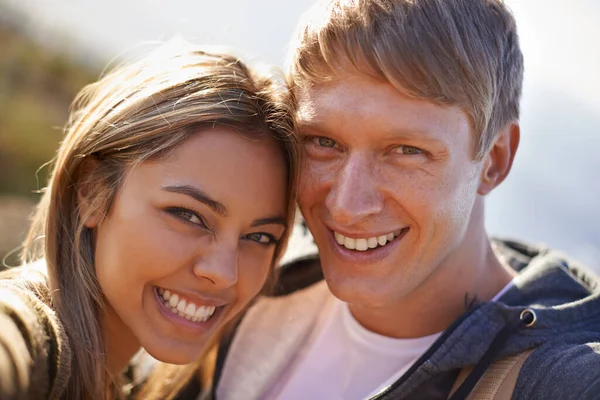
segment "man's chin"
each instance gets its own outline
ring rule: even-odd
[[[383,290],[387,285],[379,279],[367,275],[357,274],[350,275],[345,271],[333,270],[324,268],[323,270],[325,279],[332,294],[339,299],[350,304],[355,304],[367,307],[375,307],[382,306],[385,302],[382,295]]]
[[[368,267],[361,264],[349,264],[341,262],[327,252],[322,252],[321,257],[321,263],[324,277],[330,290],[334,296],[347,303],[367,307],[384,307],[389,306],[390,302],[395,303],[400,302],[420,285],[419,276],[413,276],[413,279],[407,279],[411,274],[411,268],[410,264],[401,265],[396,258],[383,261]]]

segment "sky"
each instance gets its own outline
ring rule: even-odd
[[[593,0],[507,0],[517,20],[526,69],[521,112],[521,144],[511,175],[488,199],[486,223],[491,234],[542,242],[564,250],[600,270],[600,158],[597,154],[600,150],[600,45],[600,2]],[[310,7],[312,0],[255,0],[251,1],[233,0],[208,1],[200,0],[4,0],[27,12],[30,17],[30,27],[49,43],[68,47],[82,59],[93,59],[105,63],[118,56],[135,54],[146,50],[148,46],[140,44],[167,40],[177,35],[198,43],[233,47],[242,55],[282,66],[287,52],[289,40],[302,13]]]

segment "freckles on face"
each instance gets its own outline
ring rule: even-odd
[[[270,270],[276,245],[284,233],[286,224],[287,171],[282,151],[275,141],[267,137],[249,139],[230,129],[217,127],[198,132],[163,159],[142,163],[129,171],[107,217],[96,229],[95,265],[99,282],[107,303],[116,316],[110,324],[120,327],[122,334],[130,336],[154,356],[165,362],[184,363],[193,361],[200,353],[210,338],[260,291]]]
[[[473,140],[469,118],[462,110],[408,97],[389,84],[362,76],[343,74],[331,82],[299,89],[299,128],[303,143],[304,160],[298,203],[319,248],[324,272],[332,290],[345,301],[378,304],[407,295],[424,281],[457,246],[466,228],[476,195],[479,164],[473,161]],[[394,233],[385,245],[364,246],[373,236]]]

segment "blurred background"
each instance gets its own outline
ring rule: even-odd
[[[61,137],[70,102],[83,85],[98,78],[108,62],[147,51],[158,42],[179,36],[198,43],[230,46],[243,56],[283,66],[289,40],[302,13],[309,8],[314,0],[225,0],[215,1],[193,0],[0,0],[0,257],[17,248],[26,230],[28,216],[39,196],[35,191],[45,186],[48,168],[42,166],[53,157]],[[507,0],[517,19],[526,63],[525,83],[522,104],[522,142],[512,173],[504,184],[490,196],[487,213],[488,230],[494,235],[511,236],[545,243],[564,250],[600,272],[600,59],[600,2],[593,0]],[[15,255],[6,258],[6,264],[16,265]]]

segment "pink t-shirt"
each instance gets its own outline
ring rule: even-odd
[[[283,373],[278,381],[263,398],[263,400],[293,400],[297,399],[326,400],[360,400],[371,397],[400,378],[437,339],[442,332],[423,337],[408,339],[396,339],[377,334],[366,329],[354,319],[347,304],[331,295],[317,320],[317,324],[302,351],[298,354],[294,363]],[[491,300],[496,302],[512,285],[512,281]]]

